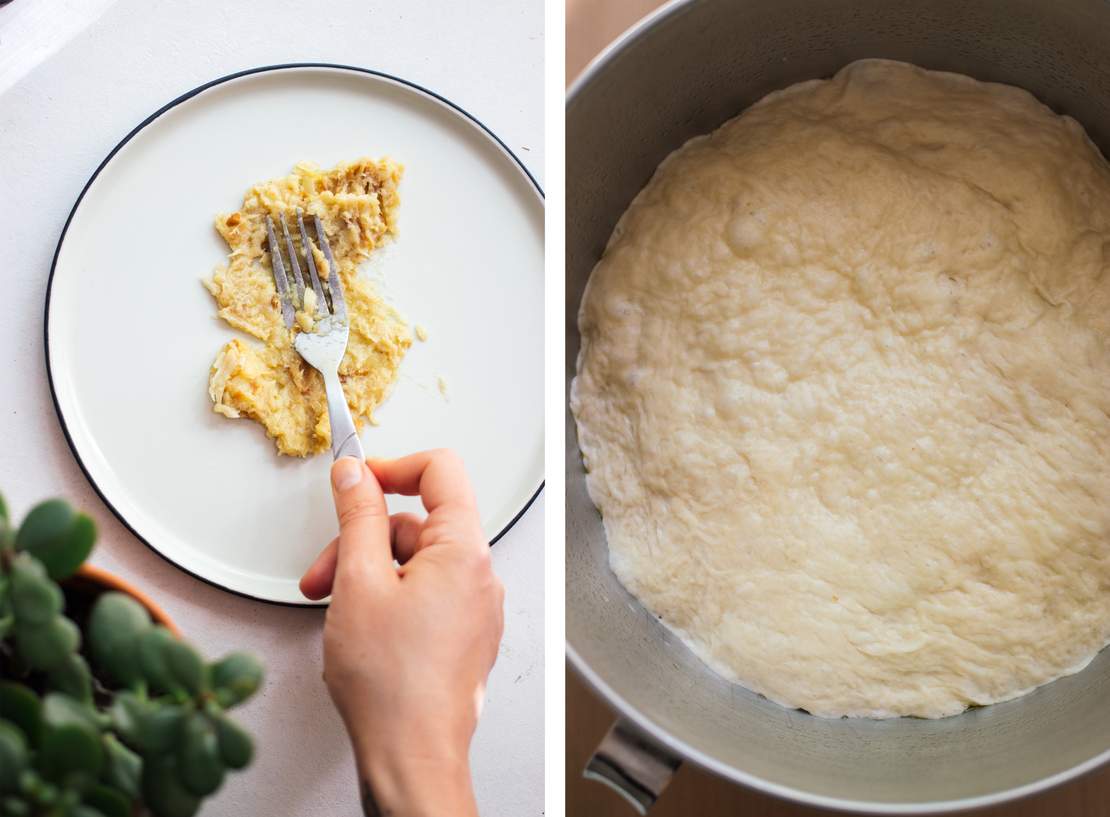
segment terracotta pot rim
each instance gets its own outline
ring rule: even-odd
[[[81,566],[75,575],[100,585],[108,589],[124,593],[132,597],[146,608],[155,622],[164,626],[177,637],[181,637],[181,633],[174,622],[162,608],[149,596],[141,590],[126,580],[102,568],[86,563]]]

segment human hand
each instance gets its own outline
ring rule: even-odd
[[[461,460],[449,450],[422,452],[393,461],[341,458],[332,467],[332,486],[341,531],[302,577],[300,589],[311,600],[332,595],[324,630],[324,674],[328,690],[351,736],[367,815],[477,815],[469,775],[468,749],[477,721],[487,676],[495,660],[503,628],[503,587],[491,569],[489,546],[481,530],[474,496]],[[428,515],[424,519],[409,513],[388,514],[384,493],[420,495]]]

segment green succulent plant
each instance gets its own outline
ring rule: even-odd
[[[61,500],[50,500],[33,507],[17,529],[12,526],[7,506],[0,495],[0,817],[190,817],[222,784],[228,770],[245,769],[253,756],[253,740],[225,712],[247,700],[261,685],[263,670],[256,657],[238,652],[210,664],[191,646],[151,620],[147,610],[131,596],[115,592],[102,592],[88,608],[67,612],[67,581],[88,557],[97,538],[93,521]]]

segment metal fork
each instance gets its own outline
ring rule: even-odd
[[[294,346],[305,361],[318,370],[324,379],[331,431],[333,458],[349,456],[364,460],[364,453],[338,375],[338,368],[347,347],[349,332],[346,306],[336,264],[319,216],[312,216],[318,245],[327,261],[326,294],[320,279],[301,208],[296,208],[296,217],[316,305],[316,322],[313,331],[302,331],[295,336]],[[295,246],[289,232],[284,215],[280,216],[281,228],[293,276],[290,283],[275,232],[273,220],[268,214],[266,218],[267,235],[271,256],[273,273],[285,324],[292,331],[295,324],[295,312],[304,305],[305,284]]]

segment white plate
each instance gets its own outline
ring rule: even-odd
[[[297,161],[310,160],[326,168],[341,160],[388,155],[404,164],[398,238],[370,263],[368,273],[384,282],[384,293],[412,323],[426,327],[430,337],[409,350],[393,393],[361,436],[368,455],[395,456],[430,447],[450,446],[462,453],[474,481],[487,536],[494,541],[522,513],[543,483],[543,203],[539,188],[508,149],[472,117],[428,91],[396,79],[354,68],[297,65],[260,69],[217,81],[175,100],[138,127],[103,163],[75,204],[57,249],[47,296],[46,331],[47,362],[54,398],[72,448],[98,493],[135,534],[180,568],[228,590],[268,601],[307,604],[296,587],[299,576],[337,530],[328,481],[330,454],[302,460],[280,457],[258,423],[213,414],[207,392],[208,369],[219,348],[237,333],[216,318],[213,300],[199,283],[226,254],[211,224],[217,212],[235,210],[251,183],[287,174]],[[391,510],[419,509],[418,499],[391,499]],[[436,386],[439,376],[447,383],[446,399]]]

